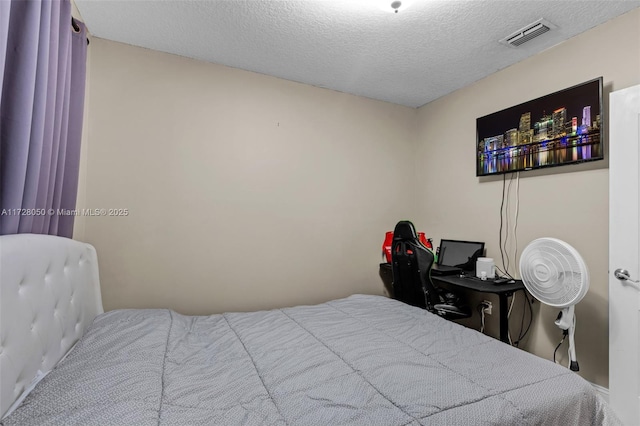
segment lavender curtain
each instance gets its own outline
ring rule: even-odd
[[[33,233],[72,236],[74,215],[60,214],[63,210],[75,210],[77,193],[85,84],[87,39],[85,26],[77,20],[72,27],[70,0],[0,0],[0,70],[2,70],[0,108],[0,234]]]

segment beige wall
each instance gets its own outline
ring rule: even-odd
[[[463,238],[486,241],[489,257],[500,258],[498,246],[502,178],[475,178],[474,148],[476,118],[603,75],[605,96],[604,107],[607,112],[609,92],[640,83],[640,9],[598,27],[529,59],[494,74],[472,85],[422,107],[419,111],[419,143],[417,155],[418,206],[419,216],[415,223],[435,237]],[[608,172],[606,160],[588,165],[571,166],[545,171],[525,172],[520,176],[520,204],[517,230],[518,254],[533,239],[545,236],[560,238],[574,246],[585,259],[591,274],[591,288],[584,300],[577,307],[577,330],[576,343],[582,376],[595,383],[608,387]],[[558,310],[536,304],[534,322],[525,348],[550,360],[554,348],[561,338],[561,331],[553,324]],[[512,317],[512,329],[516,335],[520,327],[520,311]],[[516,271],[516,259],[511,249],[512,272]],[[511,190],[515,201],[515,181]],[[496,317],[491,317],[494,333]],[[566,361],[566,345],[561,352]],[[512,202],[511,218],[515,213]]]
[[[104,309],[131,307],[169,307],[183,313],[202,314],[233,310],[250,310],[319,302],[356,293],[383,294],[383,286],[377,274],[384,232],[416,209],[413,199],[413,164],[417,110],[94,38],[91,44],[87,126],[83,208],[128,208],[129,216],[79,218],[76,237],[94,244],[100,256]]]

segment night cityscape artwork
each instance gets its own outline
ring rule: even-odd
[[[476,176],[482,176],[506,173],[603,159],[601,111],[602,101],[602,77],[584,83],[477,119],[477,151]]]

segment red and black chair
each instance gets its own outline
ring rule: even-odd
[[[450,291],[434,286],[431,277],[431,268],[434,262],[434,254],[420,242],[414,226],[410,221],[400,221],[395,227],[392,246],[392,266],[394,298],[411,305],[423,308],[448,319],[465,318],[471,316],[471,309],[463,304],[458,295]]]

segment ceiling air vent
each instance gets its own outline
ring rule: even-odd
[[[541,35],[557,27],[544,19],[540,19],[533,23],[530,24],[501,40],[500,43],[513,47],[517,47],[532,39]]]

